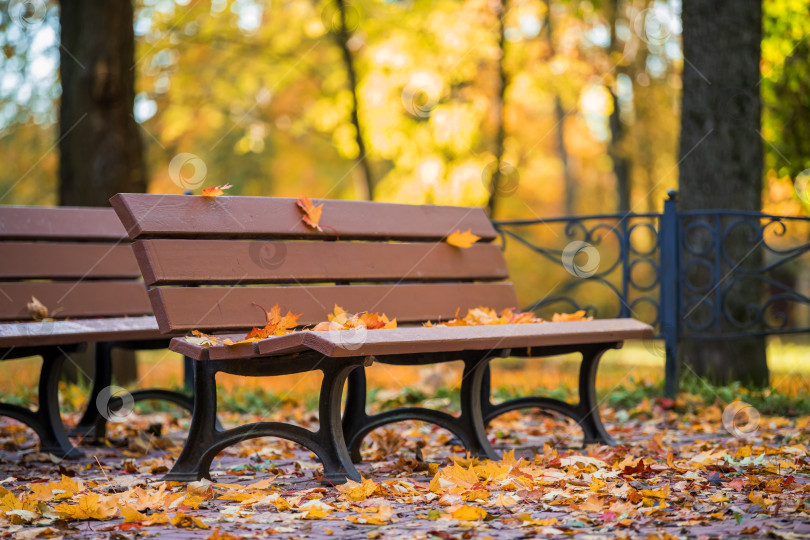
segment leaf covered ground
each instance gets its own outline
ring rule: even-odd
[[[2,420],[0,476],[0,535],[16,538],[131,538],[151,536],[222,539],[271,535],[280,537],[455,538],[531,538],[536,536],[586,538],[694,538],[744,537],[810,538],[810,427],[810,417],[761,416],[755,425],[746,418],[723,422],[724,404],[694,403],[687,395],[676,401],[645,399],[631,410],[602,410],[619,445],[578,447],[582,436],[574,423],[538,414],[508,413],[493,423],[489,434],[504,458],[498,461],[468,459],[447,432],[426,424],[408,423],[377,430],[369,436],[360,468],[364,482],[333,487],[320,485],[320,466],[309,451],[278,439],[255,439],[226,450],[213,462],[213,480],[184,484],[160,481],[181,448],[188,419],[163,413],[133,415],[110,427],[106,444],[84,442],[85,459],[67,462],[37,452],[31,432],[8,420]],[[286,406],[262,420],[288,419],[309,428],[317,427],[317,415],[300,406]],[[257,415],[222,414],[227,426],[258,420]]]

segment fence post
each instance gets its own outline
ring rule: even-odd
[[[679,226],[677,208],[677,191],[669,190],[667,199],[664,203],[664,209],[659,227],[660,255],[661,270],[660,274],[661,314],[660,318],[661,334],[665,343],[665,392],[668,397],[673,398],[677,395],[679,383],[679,370],[677,353],[679,333],[679,307],[680,251]]]

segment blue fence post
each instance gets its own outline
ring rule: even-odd
[[[679,383],[679,370],[677,353],[679,332],[679,325],[680,249],[679,228],[677,206],[677,191],[669,190],[667,199],[664,203],[664,209],[659,226],[660,254],[661,269],[660,274],[661,314],[660,318],[661,334],[665,343],[665,392],[668,397],[673,398],[677,395]]]

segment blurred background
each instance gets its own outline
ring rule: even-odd
[[[440,0],[436,1],[354,0],[125,0],[98,2],[0,0],[0,205],[105,205],[111,191],[198,192],[204,187],[233,184],[227,194],[348,199],[482,206],[496,219],[544,219],[555,216],[620,212],[660,212],[668,190],[678,187],[683,72],[682,9],[680,0]],[[757,131],[764,153],[761,210],[781,215],[807,216],[808,196],[795,187],[810,178],[810,0],[765,0],[762,4],[760,76],[761,122]],[[524,305],[534,302],[567,275],[562,265],[548,263],[530,252],[506,251]],[[770,369],[792,374],[804,349],[800,339],[771,339]],[[661,379],[662,349],[656,344],[640,344],[622,357],[655,382]],[[553,243],[566,235],[552,226],[535,228],[531,241]],[[594,290],[586,301],[599,307],[616,301],[606,291]],[[113,125],[102,139],[92,136],[101,117]],[[607,386],[627,381],[627,369],[621,368]],[[800,227],[793,240],[806,242],[809,230]],[[649,249],[654,239],[639,239]],[[808,389],[800,377],[795,388]]]

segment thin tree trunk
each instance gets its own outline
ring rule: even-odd
[[[625,130],[621,118],[620,104],[616,90],[616,85],[608,87],[611,96],[613,108],[609,121],[611,136],[608,148],[608,153],[612,161],[618,197],[618,212],[628,212],[631,208],[631,180],[630,171],[631,163],[622,147],[625,135]],[[616,32],[616,25],[621,5],[620,0],[609,0],[606,5],[607,11],[607,16],[610,26],[610,37],[609,56],[611,60],[622,53],[618,45],[618,40]],[[616,73],[623,73],[622,65],[617,65],[615,69]]]
[[[565,144],[565,119],[567,114],[562,105],[562,101],[559,92],[555,91],[554,96],[554,106],[555,122],[557,133],[557,147],[558,155],[563,167],[563,177],[565,189],[564,191],[565,195],[564,206],[566,215],[572,215],[576,213],[577,189],[577,183],[571,167],[570,160]],[[546,13],[544,19],[545,33],[548,50],[548,56],[546,60],[549,61],[555,56],[555,47],[553,39],[553,30],[551,16],[551,6],[550,2],[546,2]]]
[[[60,7],[60,73],[62,89],[60,115],[59,204],[108,207],[110,196],[120,192],[145,192],[147,183],[140,134],[133,113],[135,89],[133,7],[130,0],[62,0]],[[135,353],[126,351],[116,357],[113,368],[117,381],[128,384],[136,379]],[[79,367],[67,362],[64,376],[69,380],[78,381],[81,372],[93,374],[92,360],[87,359]]]
[[[563,166],[563,175],[565,186],[565,209],[566,215],[575,215],[575,203],[577,199],[576,187],[576,183],[571,169],[570,162],[565,145],[565,112],[559,94],[555,94],[554,99],[555,115],[557,126],[557,138],[558,154]]]
[[[345,0],[335,0],[339,18],[339,25],[331,32],[337,45],[340,49],[348,80],[348,84],[352,100],[351,105],[350,120],[355,130],[355,138],[358,149],[358,156],[356,160],[359,166],[362,177],[355,182],[356,193],[358,198],[369,200],[373,200],[374,194],[374,182],[369,161],[367,157],[367,146],[364,139],[358,112],[359,106],[357,91],[358,85],[354,59],[348,44],[353,31],[348,27],[348,19],[347,6]]]
[[[682,210],[696,210],[714,208],[754,211],[760,210],[763,167],[763,145],[759,134],[761,109],[758,83],[760,79],[760,46],[762,35],[762,6],[760,0],[685,0],[683,4],[683,36],[685,63],[683,76],[682,121],[680,148],[680,202]],[[769,384],[764,338],[745,339],[685,340],[680,348],[683,360],[691,370],[716,382],[738,381],[759,386]],[[741,274],[734,269],[736,263],[745,268],[761,267],[762,251],[742,235],[733,235],[721,241],[732,264],[705,259],[724,280],[715,291],[721,291]],[[707,293],[705,298],[717,304],[720,299],[724,301],[720,308],[739,321],[750,320],[751,314],[747,311],[748,305],[759,305],[762,298],[762,284],[751,279],[725,296]],[[705,302],[686,318],[697,316],[701,310],[710,310],[711,306]],[[684,277],[688,280],[704,278],[695,270]]]
[[[487,214],[494,220],[499,189],[504,179],[503,171],[504,165],[503,159],[505,136],[505,96],[508,83],[508,76],[505,69],[505,17],[508,10],[508,0],[501,0],[497,7],[499,39],[498,37],[499,56],[498,61],[499,87],[495,105],[497,112],[497,128],[495,138],[495,165],[490,180],[490,191],[487,206]]]

